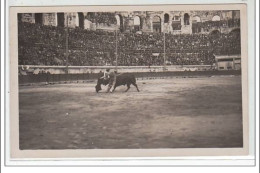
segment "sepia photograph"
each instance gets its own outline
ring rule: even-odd
[[[197,8],[183,5],[179,7],[166,6],[161,8],[145,6],[134,8],[123,6],[112,8],[108,6],[98,7],[49,9],[44,7],[38,10],[28,8],[14,11],[12,37],[17,41],[11,46],[15,48],[13,59],[17,81],[17,109],[16,129],[12,132],[17,132],[15,141],[19,151],[81,150],[108,149],[118,150],[123,149],[131,150],[162,149],[176,150],[181,149],[244,149],[248,147],[247,137],[245,133],[247,129],[246,100],[246,91],[242,82],[248,78],[243,72],[247,70],[247,50],[244,45],[246,33],[245,8],[241,5],[219,8],[212,5],[208,8],[201,6]],[[222,154],[228,156],[228,151]]]

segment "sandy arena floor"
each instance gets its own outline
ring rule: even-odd
[[[241,80],[241,76],[216,76],[214,77],[186,78],[158,79],[148,80],[138,80],[137,83],[141,92],[138,93],[133,85],[127,93],[123,92],[127,86],[121,86],[116,89],[115,93],[104,93],[106,88],[103,85],[101,93],[95,93],[94,87],[96,83],[60,84],[41,86],[21,86],[19,90],[20,112],[19,118],[20,142],[20,149],[72,149],[105,148],[109,149],[116,148],[185,148],[242,147],[242,113]]]

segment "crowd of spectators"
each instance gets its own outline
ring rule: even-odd
[[[44,27],[40,25],[23,22],[19,22],[18,27],[18,48],[19,60],[19,64],[26,64],[31,65],[35,64],[40,65],[61,65],[63,64],[62,60],[64,56],[63,49],[65,49],[64,43],[65,41],[64,33],[64,28],[51,26],[44,26]]]
[[[212,30],[212,28],[216,29],[225,28],[225,27],[227,28],[236,27],[240,27],[240,21],[239,19],[235,19],[231,20],[232,19],[228,20],[214,21],[212,21],[198,22],[194,24],[195,27],[195,24],[198,29],[199,27],[199,30],[203,30],[205,32],[210,32],[208,31]]]
[[[221,33],[207,34],[186,34],[176,35],[168,34],[158,33],[128,33],[124,32],[115,34],[115,32],[99,31],[92,31],[76,28],[68,30],[68,62],[66,62],[66,28],[19,22],[18,29],[19,65],[61,65],[84,66],[92,66],[115,65],[117,57],[118,65],[127,66],[144,66],[163,65],[165,56],[167,65],[212,65],[214,62],[214,55],[225,55],[240,54],[241,49],[240,40],[240,32],[236,31],[226,34]]]
[[[109,27],[112,24],[116,24],[115,14],[114,13],[102,12],[90,12],[89,14],[88,12],[87,19],[90,21],[96,23],[103,23],[108,25]]]

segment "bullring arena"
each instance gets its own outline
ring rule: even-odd
[[[212,76],[204,75],[200,76],[184,77],[186,76],[153,78],[139,78],[137,81],[140,91],[138,93],[133,86],[126,94],[124,91],[126,87],[122,86],[118,87],[114,93],[105,93],[106,87],[102,86],[103,90],[99,93],[95,92],[96,81],[84,83],[72,83],[48,85],[42,85],[20,86],[19,93],[20,121],[20,149],[83,149],[106,148],[201,148],[242,147],[242,120],[241,75],[220,75]]]

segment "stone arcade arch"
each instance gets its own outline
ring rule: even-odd
[[[118,13],[115,17],[117,22],[117,25],[119,25],[120,31],[123,32],[124,30],[123,21],[123,17],[119,14]]]
[[[190,20],[189,22],[190,18],[190,17],[188,13],[185,13],[184,16],[184,25],[190,25]]]
[[[201,20],[199,16],[195,16],[192,18],[192,22],[198,22],[196,23],[201,22]]]
[[[231,30],[230,33],[235,33],[233,32],[240,33],[240,28],[235,28]]]
[[[213,30],[209,33],[210,37],[212,37],[216,38],[220,37],[221,32],[218,30]]]
[[[43,22],[43,13],[35,13],[35,23],[37,24],[41,24],[42,26]]]
[[[65,18],[64,17],[64,13],[57,13],[57,26],[64,27]]]
[[[241,37],[240,28],[236,28],[232,30],[229,32],[229,34],[234,36],[235,37],[239,37],[240,38]]]
[[[201,20],[199,16],[194,16],[192,19],[192,33],[200,33],[201,31]]]
[[[142,28],[141,22],[141,18],[139,16],[135,16],[134,19],[134,27],[135,31],[140,31]]]
[[[78,24],[79,28],[85,29],[84,28],[84,14],[82,12],[78,12],[78,19],[79,23],[78,21],[79,25]]]
[[[172,22],[171,26],[172,24],[172,29],[173,31],[180,30],[181,30],[181,20],[180,16],[175,15],[175,16],[172,17],[172,21],[171,24]]]
[[[212,21],[220,21],[220,16],[216,15],[214,17],[213,15]]]
[[[158,16],[154,16],[152,20],[153,26],[153,32],[155,32],[160,33],[161,31],[161,18]]]
[[[164,15],[164,23],[168,23],[169,21],[169,15],[170,14],[166,13]]]

